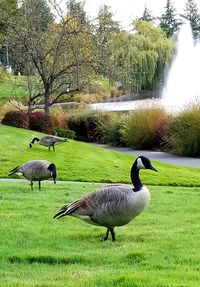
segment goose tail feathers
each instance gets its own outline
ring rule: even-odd
[[[16,167],[9,171],[8,177],[9,176],[10,176],[15,173],[18,172],[19,166]]]

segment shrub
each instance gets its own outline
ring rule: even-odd
[[[43,112],[34,112],[30,115],[29,120],[29,127],[32,131],[33,130],[46,133],[52,133],[54,128],[53,121],[50,116],[46,114]]]
[[[67,129],[68,125],[67,127],[66,114],[64,110],[63,110],[61,106],[57,106],[59,107],[53,107],[51,110],[51,117],[53,121],[54,127],[57,127],[63,129]]]
[[[187,107],[187,108],[172,118],[171,119],[168,124],[168,134],[169,132],[168,146],[171,151],[177,154],[184,156],[200,156],[200,104],[196,104]]]
[[[8,113],[7,111],[4,117],[1,122],[2,124],[11,126],[19,128],[28,128],[28,115],[26,113],[19,111],[9,111]]]
[[[64,129],[57,127],[55,128],[54,129],[54,134],[55,134],[60,137],[72,139],[74,139],[76,135],[74,131],[68,129]]]
[[[107,113],[99,116],[98,124],[101,136],[101,140],[104,144],[105,143],[117,146],[124,146],[127,144],[122,136],[122,132],[124,124],[124,121],[126,117],[126,115],[122,113]]]
[[[128,145],[132,146],[137,149],[156,149],[162,147],[163,139],[160,133],[158,137],[159,129],[161,133],[161,123],[165,122],[167,118],[167,113],[162,107],[151,104],[148,106],[140,107],[129,113],[129,115],[126,120],[125,127],[123,131],[124,140],[126,141]]]
[[[6,113],[12,111],[24,111],[25,114],[27,110],[27,109],[20,101],[12,100],[8,102],[7,102],[2,106],[0,108],[0,118],[3,118]]]
[[[76,135],[76,139],[84,141],[93,142],[99,141],[99,135],[100,137],[98,126],[98,112],[91,111],[85,110],[79,110],[75,113],[71,114],[67,116],[67,121],[69,129],[75,131]]]

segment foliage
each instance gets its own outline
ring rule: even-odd
[[[191,156],[200,156],[200,104],[196,102],[196,104],[188,106],[187,108],[172,118],[171,119],[168,124],[168,131],[169,135],[168,144],[169,148],[175,153],[180,155]]]
[[[55,134],[60,137],[71,139],[74,139],[75,137],[76,136],[74,131],[68,129],[64,129],[59,127],[55,127],[57,128],[54,128],[54,134]]]
[[[102,139],[101,140],[103,143],[110,144],[117,146],[124,146],[126,143],[122,135],[122,131],[124,128],[124,126],[126,115],[117,113],[109,113],[105,114],[99,115],[99,121],[98,125],[102,135]]]
[[[82,112],[73,114],[67,116],[67,121],[68,125],[71,130],[75,131],[76,135],[76,139],[79,140],[90,142],[97,142],[101,139],[101,134],[98,125],[98,113],[91,111],[86,110],[82,110]]]
[[[27,1],[21,6],[17,20],[16,25],[12,25],[10,29],[11,47],[15,53],[16,67],[22,67],[24,73],[28,76],[29,96],[29,111],[30,113],[41,100],[44,104],[45,113],[50,114],[50,106],[60,101],[63,95],[70,97],[72,93],[82,90],[90,81],[94,72],[95,61],[94,52],[94,42],[92,34],[88,25],[86,26],[82,25],[71,16],[62,14],[58,4],[48,1],[48,4],[54,6],[52,10],[58,12],[57,21],[53,22],[49,19],[50,15],[47,13],[49,8],[47,4],[40,10],[37,4],[44,0],[35,0],[33,1]],[[37,78],[36,88],[32,88],[33,82],[30,78]],[[40,24],[45,21],[44,27]]]
[[[161,29],[155,27],[149,22],[139,20],[135,22],[135,33],[131,34],[127,32],[123,32],[119,33],[111,40],[110,44],[112,47],[112,52],[111,59],[118,74],[116,80],[121,81],[126,90],[136,92],[140,91],[142,89],[155,89],[162,81],[164,76],[164,72],[168,67],[171,62],[173,55],[173,42],[169,39],[167,39],[164,33]]]
[[[126,120],[125,128],[123,131],[124,139],[126,140],[127,144],[131,146],[136,149],[152,149],[161,148],[163,140],[162,141],[162,136],[158,136],[161,123],[165,122],[167,115],[166,111],[158,105],[154,103],[150,103],[149,106],[141,106],[140,108],[136,109],[129,113],[129,115]]]
[[[7,40],[8,28],[7,22],[9,18],[12,22],[13,21],[17,12],[17,0],[1,0],[0,3],[0,49],[0,59],[5,65],[9,63],[6,63],[6,53],[5,46],[3,47],[1,47],[5,42]]]
[[[38,131],[46,133],[50,133],[51,134],[53,130],[54,126],[53,121],[50,116],[43,112],[33,112],[29,117],[29,128],[32,130]]]
[[[146,21],[146,22],[150,22],[154,20],[155,18],[154,16],[153,18],[151,11],[147,8],[146,4],[145,6],[142,17],[139,18],[139,20]]]
[[[26,107],[21,102],[14,100],[10,100],[12,101],[7,102],[2,106],[0,108],[0,118],[4,117],[4,116],[7,112],[14,111],[21,111],[25,112],[26,111]]]
[[[19,128],[28,128],[29,124],[28,122],[28,118],[27,114],[21,111],[9,111],[5,113],[4,117],[1,121],[2,124]]]
[[[184,15],[183,13],[182,17],[189,21],[192,28],[194,39],[200,39],[200,15],[198,11],[198,7],[196,2],[194,1],[196,0],[187,0],[184,11]]]
[[[86,13],[84,9],[84,7],[85,3],[83,1],[83,3],[76,0],[69,0],[71,1],[67,1],[67,4],[68,16],[73,18],[82,25],[88,24],[87,22],[87,18]]]
[[[113,70],[112,62],[110,61],[110,57],[112,53],[112,48],[109,43],[112,38],[116,34],[120,31],[119,27],[119,23],[113,19],[113,13],[111,12],[111,8],[107,5],[103,4],[99,9],[98,15],[97,18],[97,23],[95,29],[96,40],[97,46],[97,51],[98,57],[100,64],[97,68],[98,75],[100,75],[106,78],[110,78],[110,75],[112,75],[114,71]]]
[[[56,106],[58,107],[53,107],[51,110],[50,115],[53,122],[54,127],[58,128],[65,129],[67,128],[66,113],[61,106]]]
[[[176,10],[173,5],[171,1],[172,0],[167,0],[166,6],[164,11],[160,18],[160,28],[165,31],[166,34],[168,38],[174,36],[180,24],[180,20],[177,19],[176,14],[177,16]]]

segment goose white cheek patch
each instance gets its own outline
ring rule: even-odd
[[[141,158],[138,158],[137,161],[137,168],[140,169],[145,169],[145,167],[142,162]]]

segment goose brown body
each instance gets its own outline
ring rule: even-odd
[[[67,141],[67,139],[61,138],[56,136],[50,135],[46,135],[48,136],[45,136],[40,139],[36,137],[30,142],[29,147],[31,148],[35,141],[37,141],[40,145],[47,146],[49,148],[49,152],[51,147],[52,147],[55,152],[55,146],[54,148],[55,144],[57,144],[62,143]]]
[[[69,204],[63,206],[60,210],[54,217],[60,218],[64,216],[70,215],[78,218],[88,223],[106,227],[107,229],[106,235],[104,236],[104,240],[108,239],[109,232],[111,233],[113,241],[115,238],[114,227],[118,226],[122,226],[127,224],[137,216],[141,213],[148,204],[150,200],[150,194],[148,188],[142,185],[139,176],[139,169],[150,169],[157,171],[151,164],[148,158],[142,156],[137,158],[133,165],[131,169],[131,177],[134,187],[124,184],[115,184],[106,186],[91,193]]]
[[[40,182],[49,178],[53,177],[55,183],[56,173],[56,168],[54,164],[46,160],[31,160],[33,161],[29,161],[21,165],[16,167],[9,172],[9,176],[16,173],[22,174],[27,180],[31,181],[31,187],[33,187],[33,181],[38,181],[39,183],[39,190],[40,188]]]
[[[131,186],[123,185],[109,185],[90,194],[68,205],[66,205],[61,209],[68,214],[81,219],[88,223],[106,227],[109,228],[113,228],[116,226],[122,226],[129,223],[130,221],[142,212],[150,200],[150,194],[147,188],[145,187],[139,192],[133,192],[133,188]]]

